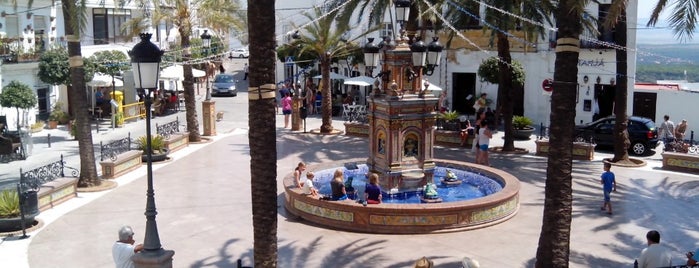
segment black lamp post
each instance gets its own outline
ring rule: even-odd
[[[427,47],[428,52],[427,57],[427,70],[425,73],[426,75],[431,76],[435,68],[435,67],[439,66],[443,49],[443,46],[438,42],[439,37],[435,36],[434,35],[433,40]]]
[[[145,215],[147,220],[144,242],[143,258],[149,259],[159,257],[167,253],[161,246],[159,235],[155,218],[157,214],[154,197],[153,182],[151,139],[151,117],[152,95],[157,88],[160,70],[160,64],[163,51],[150,41],[152,34],[148,33],[140,33],[141,42],[137,43],[130,52],[129,50],[134,77],[135,87],[139,93],[145,95],[146,119],[146,136],[147,174],[147,199]]]
[[[379,63],[380,49],[378,45],[374,43],[374,38],[368,38],[368,43],[363,47],[364,59],[365,66],[368,70],[367,69],[368,76],[373,76],[373,69],[377,67]]]
[[[205,56],[208,56],[209,51],[211,43],[211,39],[212,37],[209,33],[208,35],[208,30],[204,30],[204,33],[200,36],[202,40],[203,45],[205,49]],[[207,73],[206,99],[205,97],[206,100],[211,100],[211,94],[210,92],[209,77]],[[205,68],[207,69],[210,67],[208,66]]]

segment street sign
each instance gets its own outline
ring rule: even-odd
[[[285,64],[289,66],[292,66],[294,63],[293,57],[292,56],[288,56],[287,55]]]
[[[554,88],[553,87],[553,79],[548,78],[550,79],[545,79],[542,83],[542,87],[544,91],[548,92],[552,92]]]

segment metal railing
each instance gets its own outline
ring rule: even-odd
[[[127,120],[141,118],[145,118],[145,114],[146,110],[144,103],[145,102],[138,102],[134,103],[123,105],[123,108],[124,120]]]
[[[168,138],[172,135],[180,132],[179,129],[179,117],[175,117],[177,118],[173,121],[160,125],[156,123],[156,133],[161,136],[162,136],[167,139]]]
[[[132,140],[131,140],[130,131],[127,136],[127,137],[104,144],[100,141],[100,161],[105,161],[107,158],[113,161],[116,161],[119,154],[131,150],[131,144]]]
[[[61,153],[59,160],[37,168],[24,172],[20,167],[20,187],[24,193],[29,190],[38,190],[42,184],[55,180],[56,178],[65,177],[65,169],[70,169],[70,176],[75,177],[79,177],[79,170],[65,165],[64,156]]]
[[[696,143],[694,139],[694,131],[690,131],[690,140],[681,140],[675,139],[674,141],[670,142],[664,144],[663,149],[666,152],[686,153],[689,154],[699,154],[699,144]]]

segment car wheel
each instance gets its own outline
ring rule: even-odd
[[[239,54],[239,58],[244,58],[244,55],[243,54]]]
[[[632,153],[636,155],[642,155],[646,154],[647,150],[648,150],[648,146],[641,142],[633,142],[630,148]]]

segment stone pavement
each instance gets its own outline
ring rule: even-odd
[[[546,159],[533,155],[534,141],[517,141],[516,146],[531,150],[527,155],[491,155],[493,166],[514,174],[522,181],[519,212],[512,219],[497,225],[472,231],[418,235],[374,235],[332,230],[314,226],[287,214],[283,208],[282,177],[291,172],[299,161],[313,163],[340,162],[346,159],[365,158],[368,150],[366,138],[304,134],[282,129],[283,117],[277,115],[278,229],[279,267],[411,267],[415,259],[426,256],[434,260],[436,267],[461,267],[460,259],[467,256],[478,260],[482,267],[532,267],[534,260],[542,218],[546,165]],[[174,267],[234,267],[237,259],[242,258],[244,265],[252,265],[252,225],[249,160],[247,129],[231,123],[232,128],[219,134],[210,143],[194,144],[173,154],[170,162],[154,165],[154,173],[158,228],[163,248],[175,251]],[[695,248],[699,239],[699,216],[694,213],[699,202],[699,176],[660,170],[658,156],[644,157],[648,165],[640,169],[614,167],[619,190],[611,195],[615,213],[612,217],[600,212],[602,195],[599,177],[602,171],[602,159],[611,154],[596,152],[594,161],[574,161],[574,203],[571,236],[571,267],[630,267],[645,245],[645,233],[651,229],[658,229],[662,235],[661,243],[671,248],[676,265],[684,262],[683,253]],[[44,223],[44,227],[31,233],[29,239],[5,238],[0,244],[0,258],[11,267],[112,267],[111,246],[121,225],[127,224],[134,227],[137,242],[143,242],[146,179],[145,166],[114,180],[120,187],[105,192],[85,193],[38,216]],[[435,147],[436,158],[473,161],[472,155],[462,149]],[[318,116],[308,119],[308,130],[321,125]],[[501,132],[493,140],[493,146],[502,145]],[[333,120],[335,128],[343,128],[340,120]],[[248,96],[244,93],[237,97],[246,100]]]

